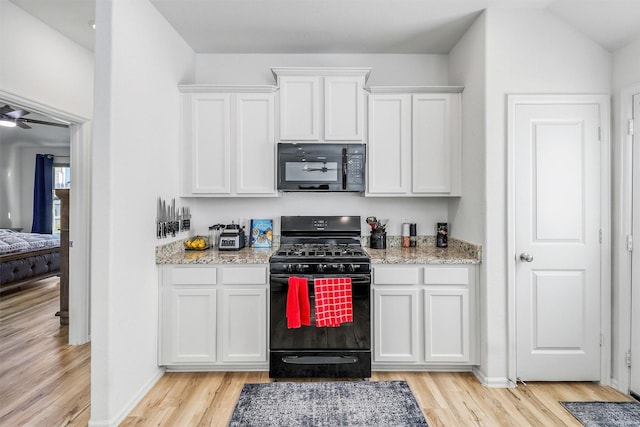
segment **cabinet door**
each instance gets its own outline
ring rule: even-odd
[[[187,129],[185,129],[184,140],[185,156],[183,164],[185,181],[190,183],[190,188],[185,188],[185,193],[201,194],[212,193],[231,193],[231,183],[230,163],[231,155],[230,112],[230,95],[224,94],[207,93],[205,94],[193,94],[187,95],[189,105],[185,107],[184,111]]]
[[[320,140],[319,127],[319,110],[320,106],[319,91],[320,77],[314,76],[281,76],[280,81],[280,140]]]
[[[325,132],[324,139],[328,141],[336,140],[349,141],[347,140],[360,141],[364,141],[364,95],[363,91],[364,77],[324,77],[324,120]]]
[[[387,195],[391,194],[402,195],[407,194],[410,190],[410,170],[409,166],[411,162],[411,100],[410,95],[369,95],[368,146],[367,160],[368,172],[368,182],[367,195]]]
[[[274,103],[274,94],[237,94],[236,102],[236,192],[240,194],[276,194],[275,172],[276,168],[275,164]]]
[[[259,289],[223,289],[223,297],[222,342],[223,362],[266,362],[267,339],[266,288]]]
[[[465,363],[470,362],[469,301],[469,293],[468,289],[455,288],[451,289],[435,289],[427,288],[424,292],[424,318],[425,362],[438,362]]]
[[[374,299],[374,362],[416,362],[418,358],[418,296],[418,291],[413,289],[374,289],[373,293]]]
[[[163,358],[164,364],[191,363],[210,363],[216,361],[216,290],[208,288],[197,289],[176,287],[168,290],[168,306],[163,329],[164,345],[168,357]]]
[[[421,94],[413,96],[412,175],[412,192],[416,194],[426,194],[459,195],[460,189],[460,151],[459,94]]]

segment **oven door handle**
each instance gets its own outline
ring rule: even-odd
[[[270,276],[270,285],[273,289],[274,286],[280,286],[284,287],[284,286],[288,285],[288,281],[290,277],[304,277],[306,276],[298,276],[292,275],[290,276]],[[346,277],[351,277],[352,281],[352,286],[356,286],[369,285],[371,284],[371,280],[370,276],[364,277],[360,277],[348,276]],[[313,277],[307,277],[310,284],[312,284],[314,279]]]
[[[283,357],[282,360],[285,364],[306,365],[330,364],[334,365],[339,364],[353,364],[358,362],[360,360],[356,357],[352,356],[289,356],[287,357]]]

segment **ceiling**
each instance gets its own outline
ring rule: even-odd
[[[588,36],[608,50],[613,51],[640,37],[640,0],[149,0],[197,53],[392,53],[447,54],[479,14],[487,7],[508,7],[546,9]],[[86,48],[93,50],[93,31],[90,25],[94,18],[94,0],[9,0]]]
[[[32,145],[54,147],[69,147],[70,143],[70,132],[68,128],[32,123],[26,123],[32,129],[23,129],[19,127],[9,128],[0,126],[0,145],[6,145],[10,143],[14,143],[22,145]],[[53,118],[34,112],[30,112],[25,118],[33,119],[43,121],[65,123]],[[11,104],[0,99],[0,107],[8,104],[17,109],[18,108],[15,104]]]

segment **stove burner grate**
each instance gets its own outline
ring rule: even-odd
[[[360,246],[343,244],[293,244],[291,245],[282,245],[277,254],[279,256],[312,257],[351,257],[364,255],[364,252]]]

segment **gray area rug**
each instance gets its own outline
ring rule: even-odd
[[[610,402],[592,401],[590,402],[560,402],[572,415],[586,427],[640,427],[640,404],[632,401],[628,402]]]
[[[258,426],[262,427],[281,426],[293,427],[298,426],[332,426],[428,426],[420,408],[406,381],[339,382],[281,382],[250,384],[244,385],[228,426]]]

